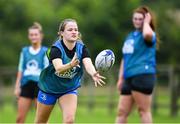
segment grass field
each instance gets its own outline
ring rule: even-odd
[[[85,106],[81,106],[79,105],[77,112],[76,119],[76,123],[114,123],[115,118],[116,114],[116,110],[114,110],[110,113],[107,108],[101,107],[96,107],[92,110],[87,109],[87,107]],[[168,108],[166,109],[161,109],[155,114],[153,114],[154,122],[155,123],[175,123],[179,122],[180,124],[180,115],[177,117],[170,117],[169,115]],[[6,104],[2,109],[1,107],[0,119],[0,123],[13,123],[15,122],[16,114],[15,107],[14,107],[11,105]],[[56,105],[50,117],[49,123],[55,123],[62,122],[62,119],[60,110],[58,106]],[[139,123],[140,121],[139,117],[136,111],[134,111],[130,116],[128,122]],[[26,122],[28,123],[32,123],[34,119],[35,113],[34,109],[33,111],[32,109],[28,115]]]
[[[109,96],[107,94],[107,90],[110,95],[109,89],[104,90],[106,89],[100,88],[102,89],[96,89],[92,92],[89,93],[87,88],[82,88],[79,93],[79,100],[77,112],[76,117],[76,123],[114,123],[116,115],[116,109],[118,100],[118,96],[116,93]],[[169,96],[167,90],[163,89],[158,89],[158,93],[157,102],[160,104],[158,109],[157,109],[156,113],[153,113],[153,117],[154,123],[180,123],[180,115],[179,113],[177,117],[172,117],[171,118],[169,110],[170,111],[168,103],[169,103]],[[16,119],[16,107],[15,100],[13,100],[12,95],[12,94],[6,97],[5,98],[5,102],[1,105],[0,110],[0,123],[14,123]],[[62,116],[60,110],[60,109],[57,104],[56,105],[50,117],[49,122],[50,123],[58,123],[62,122]],[[140,121],[137,111],[134,109],[130,116],[128,120],[128,122],[139,123]],[[26,120],[27,123],[31,123],[34,121],[35,111],[33,107],[31,111],[30,111]],[[108,108],[108,107],[110,100],[113,104],[113,108]],[[92,103],[91,102],[92,107],[90,108],[88,107],[89,103],[90,99]],[[11,91],[6,90],[5,94],[9,92]],[[161,105],[162,103],[163,107]]]

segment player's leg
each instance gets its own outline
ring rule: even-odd
[[[53,108],[55,103],[56,103],[56,99],[57,99],[56,97],[50,94],[45,93],[40,90],[38,94],[37,103],[37,108],[36,112],[35,123],[47,123],[51,112]]]
[[[139,114],[140,114],[142,124],[143,123],[152,123],[151,107],[152,96],[151,95],[147,95],[139,92],[133,91],[133,94],[132,92],[135,101],[137,105]]]
[[[116,119],[116,123],[126,123],[127,121],[128,116],[132,109],[134,102],[131,92],[131,88],[130,81],[132,80],[128,79],[123,83],[122,88],[120,92],[121,92],[121,93],[118,106],[118,113]]]
[[[76,93],[77,91],[73,92],[71,92],[62,96],[59,98],[59,102],[61,109],[63,113],[63,123],[69,123],[67,124],[74,123],[75,117],[77,106],[77,93]]]
[[[24,123],[28,112],[31,106],[32,100],[33,99],[22,97],[20,96],[18,99],[18,111],[16,121],[16,123]]]
[[[116,119],[116,123],[127,123],[127,118],[132,109],[134,101],[133,100],[132,96],[130,95],[121,95],[119,100],[118,109],[118,113]]]
[[[55,105],[46,105],[42,103],[38,102],[37,103],[37,108],[36,112],[35,123],[47,123],[51,112],[54,106]]]
[[[32,99],[34,100],[34,106],[36,110],[37,107],[37,98]]]
[[[152,99],[152,93],[156,79],[155,75],[151,74],[142,74],[144,75],[139,75],[135,77],[134,78],[132,82],[132,90],[133,88],[132,94],[135,101],[137,105],[139,114],[140,114],[141,119],[142,123],[152,123],[151,107]]]
[[[34,105],[36,109],[37,107],[37,100],[39,89],[38,84],[37,86],[38,82],[35,82],[34,85],[34,90],[33,88],[34,94]]]
[[[18,99],[18,112],[16,121],[17,123],[21,123],[25,122],[25,119],[29,110],[31,106],[34,95],[33,94],[33,83],[30,81],[25,84],[26,85],[21,86],[21,90],[20,97]]]

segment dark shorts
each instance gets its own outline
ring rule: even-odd
[[[26,84],[21,87],[21,91],[20,96],[33,99],[36,98],[37,98],[38,93],[39,89],[37,85],[38,82],[32,81],[28,81],[27,84]]]
[[[121,93],[123,95],[130,95],[132,91],[137,91],[142,93],[145,94],[149,95],[152,94],[156,80],[156,75],[154,74],[140,74],[142,75],[138,75],[125,79],[125,80],[122,86]]]
[[[38,103],[39,102],[46,105],[54,105],[56,103],[57,99],[58,99],[62,96],[66,94],[73,94],[77,95],[77,88],[76,90],[70,91],[66,93],[58,94],[52,94],[46,93],[41,90],[39,90],[37,101],[38,99]]]

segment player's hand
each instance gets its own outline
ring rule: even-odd
[[[123,82],[123,79],[121,78],[119,78],[117,82],[117,87],[118,91],[121,91]]]
[[[106,83],[101,79],[106,79],[106,78],[100,75],[99,72],[96,72],[96,73],[92,75],[92,78],[95,84],[95,87],[99,86],[98,85],[102,86]]]
[[[80,67],[79,64],[80,62],[77,56],[77,55],[76,51],[73,57],[73,58],[70,63],[71,67],[75,67],[76,66]]]
[[[21,89],[19,88],[21,87],[15,87],[14,94],[17,98],[20,96]]]
[[[150,24],[152,18],[150,14],[151,13],[147,13],[145,14],[144,23],[146,23]]]

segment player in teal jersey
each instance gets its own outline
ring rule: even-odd
[[[17,123],[24,123],[25,121],[26,116],[30,108],[33,101],[35,102],[35,107],[37,102],[36,102],[38,91],[38,87],[37,85],[38,83],[41,70],[45,68],[48,64],[48,59],[46,56],[46,54],[47,48],[41,45],[43,36],[42,29],[41,25],[39,23],[35,22],[28,30],[28,37],[31,43],[31,45],[29,46],[23,47],[20,57],[19,66],[17,76],[14,93],[16,95],[18,102],[18,112],[16,120]]]
[[[134,104],[136,104],[138,109],[139,114],[141,118],[141,122],[144,123],[152,123],[151,108],[152,94],[156,78],[156,58],[155,60],[156,52],[156,48],[159,44],[159,40],[157,34],[155,30],[154,19],[151,12],[150,12],[148,7],[144,6],[137,8],[133,13],[132,21],[136,31],[132,31],[127,37],[124,43],[123,49],[122,50],[123,54],[123,58],[121,62],[119,73],[119,78],[117,83],[117,87],[121,94],[120,97],[118,108],[118,114],[116,120],[117,123],[123,123],[127,122],[127,118],[131,111]]]
[[[79,38],[78,35],[79,35],[77,22],[73,19],[65,19],[60,25],[59,30],[59,34],[60,38],[54,43],[48,53],[49,58],[50,62],[49,66],[42,71],[40,77],[40,81],[39,85],[40,90],[38,96],[38,100],[36,116],[35,123],[46,123],[48,120],[51,112],[57,100],[61,108],[63,117],[63,123],[72,123],[74,122],[77,105],[77,90],[81,84],[81,80],[83,72],[83,66],[88,73],[92,78],[94,82],[96,87],[99,85],[101,86],[106,83],[103,81],[104,77],[99,74],[95,69],[88,52],[87,48]]]

